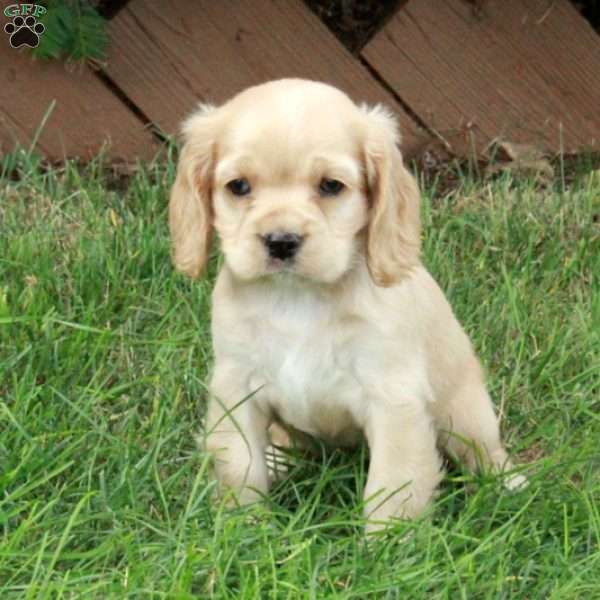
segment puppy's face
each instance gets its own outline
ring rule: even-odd
[[[215,228],[219,235],[226,262],[233,272],[242,279],[252,279],[285,271],[318,281],[333,282],[349,269],[357,249],[357,235],[367,224],[368,206],[357,131],[357,111],[341,93],[334,104],[330,99],[307,95],[300,86],[282,102],[273,94],[260,94],[255,98],[232,104],[217,143],[218,155],[214,169],[212,196]]]
[[[342,92],[324,84],[299,80],[283,80],[250,88],[219,109],[205,108],[190,118],[183,127],[186,140],[171,200],[170,215],[176,266],[194,276],[205,262],[211,227],[218,232],[227,265],[238,279],[248,280],[288,273],[319,282],[333,283],[352,267],[361,253],[366,253],[371,272],[376,282],[385,285],[397,280],[399,272],[408,266],[405,258],[418,252],[418,196],[411,187],[411,178],[404,168],[395,144],[395,124],[385,112],[377,109],[370,112],[358,108]],[[394,246],[404,246],[396,256],[396,268],[382,265],[394,263]],[[376,238],[387,235],[394,237],[386,243]]]

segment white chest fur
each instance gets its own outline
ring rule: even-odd
[[[354,431],[361,428],[364,390],[356,376],[355,336],[350,335],[349,329],[341,326],[338,307],[315,289],[283,281],[282,285],[264,287],[251,303],[243,303],[243,347],[239,339],[227,345],[247,367],[247,394],[260,389],[255,398],[264,410],[272,412],[288,424],[302,431],[327,438],[336,439],[354,437]]]

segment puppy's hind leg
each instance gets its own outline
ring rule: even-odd
[[[436,401],[432,408],[441,443],[448,455],[457,458],[473,471],[489,468],[497,472],[511,471],[513,466],[501,442],[499,424],[478,365],[476,369],[468,372],[458,388],[449,397]],[[504,478],[505,488],[514,489],[524,487],[528,481],[522,474],[510,474]]]
[[[268,435],[269,443],[266,449],[266,458],[268,469],[270,483],[282,480],[288,474],[288,459],[284,449],[292,448],[293,444],[288,431],[283,426],[276,422],[273,422],[268,429]]]
[[[297,430],[278,421],[274,421],[268,428],[269,443],[266,450],[266,457],[269,473],[270,482],[272,483],[283,480],[287,476],[288,472],[293,465],[297,464],[298,452],[304,455],[308,454],[319,455],[319,444],[307,434]]]

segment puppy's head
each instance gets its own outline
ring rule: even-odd
[[[344,93],[325,84],[301,80],[279,80],[248,89],[219,108],[203,106],[185,122],[183,129],[184,143],[171,196],[169,214],[175,267],[194,278],[200,274],[206,261],[213,227],[218,234],[227,265],[239,279],[250,280],[286,272],[318,282],[331,283],[341,278],[364,255],[373,280],[384,287],[399,281],[419,260],[419,195],[415,181],[403,165],[399,150],[397,126],[392,116],[382,108],[357,107]]]

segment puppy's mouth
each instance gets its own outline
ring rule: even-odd
[[[292,272],[296,270],[296,262],[294,258],[289,258],[283,259],[271,257],[267,257],[266,265],[266,269],[267,273],[288,272]]]

